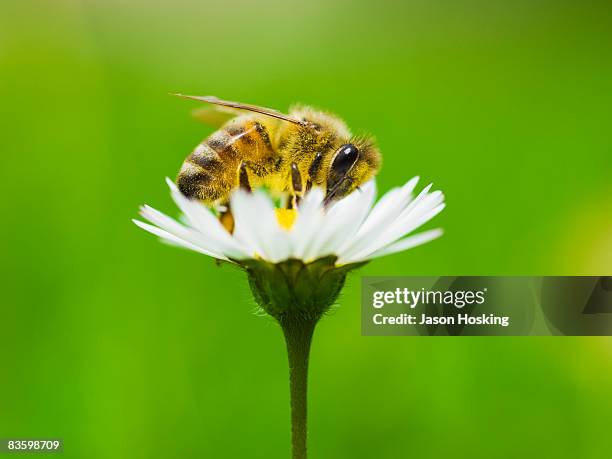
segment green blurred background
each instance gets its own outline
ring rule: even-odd
[[[0,148],[3,228],[1,236],[0,437],[59,437],[65,440],[65,458],[281,458],[289,455],[289,414],[286,359],[280,331],[271,320],[256,314],[243,274],[198,255],[164,246],[129,222],[142,202],[175,213],[163,177],[175,175],[184,157],[210,131],[189,118],[194,103],[168,96],[168,92],[207,94],[284,109],[294,101],[312,104],[340,113],[354,130],[374,133],[385,157],[378,185],[384,191],[418,174],[446,192],[448,207],[430,226],[444,226],[444,238],[412,251],[374,261],[351,277],[335,312],[320,324],[312,353],[310,404],[310,448],[313,458],[566,457],[609,458],[612,446],[609,425],[612,408],[612,338],[368,338],[360,336],[359,277],[363,275],[479,275],[612,274],[612,7],[608,2],[514,1],[233,1],[7,0],[0,7]]]

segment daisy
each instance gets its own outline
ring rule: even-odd
[[[307,377],[309,353],[313,332],[318,321],[337,299],[349,271],[374,258],[410,249],[439,237],[443,231],[436,229],[412,235],[413,231],[429,221],[444,208],[444,195],[439,191],[431,191],[431,184],[413,196],[418,181],[416,176],[403,186],[390,190],[375,204],[376,190],[375,182],[371,181],[349,195],[329,205],[325,204],[323,190],[315,188],[308,192],[295,209],[277,208],[270,196],[260,190],[251,193],[241,190],[235,191],[229,200],[235,228],[231,233],[223,226],[214,212],[200,202],[187,199],[171,180],[167,180],[173,199],[183,213],[182,218],[178,221],[148,206],[142,206],[140,215],[151,223],[134,220],[137,225],[168,243],[234,264],[246,271],[254,298],[262,309],[277,320],[284,332],[289,364],[293,459],[306,459],[306,419]]]
[[[274,263],[295,259],[307,264],[332,255],[336,266],[360,263],[385,255],[410,249],[439,237],[443,232],[439,229],[408,235],[430,220],[445,207],[442,191],[430,191],[431,185],[426,186],[415,198],[412,194],[419,180],[416,176],[403,186],[390,190],[375,204],[376,186],[372,180],[348,196],[324,208],[324,191],[314,187],[294,210],[276,208],[272,199],[260,189],[252,193],[236,189],[231,198],[230,203],[235,223],[234,232],[230,234],[211,210],[199,202],[190,200],[183,196],[174,183],[167,179],[173,199],[183,213],[183,224],[146,205],[141,207],[140,215],[152,224],[134,220],[138,226],[170,243],[222,260],[240,264],[247,260],[259,260]]]

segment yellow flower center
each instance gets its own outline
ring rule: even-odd
[[[297,215],[296,209],[275,208],[277,220],[280,226],[286,230],[290,230],[293,225]]]

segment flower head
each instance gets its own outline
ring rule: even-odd
[[[160,237],[165,241],[219,259],[235,263],[247,272],[252,292],[258,304],[282,324],[287,318],[316,321],[335,301],[344,284],[347,272],[373,258],[409,249],[427,242],[441,235],[441,230],[436,229],[410,236],[406,236],[431,219],[444,208],[443,195],[440,191],[430,192],[431,184],[414,197],[412,193],[418,181],[417,176],[403,186],[389,191],[375,204],[376,187],[374,180],[330,206],[325,205],[323,190],[315,188],[308,193],[295,209],[276,208],[271,198],[261,190],[250,193],[240,190],[235,191],[229,202],[234,221],[234,231],[230,233],[211,210],[199,202],[187,199],[171,181],[167,180],[174,200],[183,213],[183,224],[148,206],[141,207],[141,215],[154,225],[134,220],[138,226]]]
[[[261,190],[250,193],[238,189],[231,197],[230,205],[235,223],[234,231],[230,234],[211,210],[199,202],[187,199],[168,178],[173,199],[184,215],[184,225],[147,205],[141,208],[141,215],[153,225],[134,220],[137,225],[170,243],[223,260],[240,263],[244,260],[260,260],[273,263],[294,259],[307,263],[333,255],[336,266],[359,263],[381,256],[409,249],[435,239],[442,234],[440,228],[408,236],[416,229],[430,220],[444,208],[444,197],[441,191],[430,192],[431,185],[427,186],[414,198],[413,191],[418,181],[416,176],[403,186],[389,191],[375,205],[376,187],[373,180],[349,195],[326,208],[324,204],[324,192],[314,187],[294,210],[276,208],[271,198]]]

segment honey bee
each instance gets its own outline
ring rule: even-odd
[[[292,207],[313,185],[325,189],[325,203],[328,204],[349,194],[376,174],[380,166],[381,156],[372,138],[366,136],[356,137],[352,135],[344,121],[335,115],[306,106],[295,106],[286,114],[267,108],[241,103],[222,100],[211,96],[189,96],[177,94],[178,96],[205,102],[213,105],[197,110],[194,114],[198,119],[219,129],[199,144],[183,163],[177,178],[177,184],[181,192],[189,198],[197,199],[209,205],[227,205],[230,193],[238,187],[248,190],[258,187],[267,187],[273,195],[288,197],[286,207]]]

